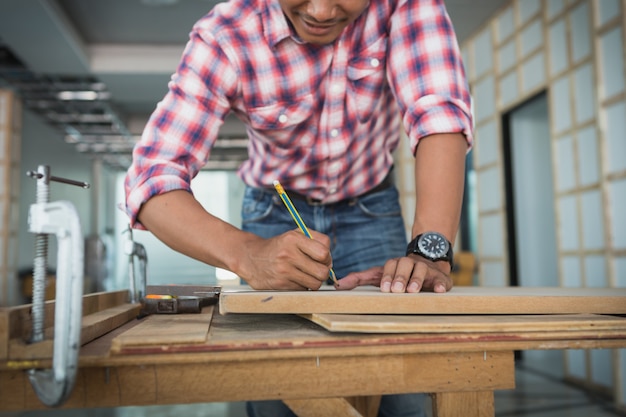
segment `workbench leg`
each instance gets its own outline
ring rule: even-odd
[[[364,396],[346,397],[346,400],[364,417],[377,417],[381,401],[381,395],[376,395],[374,396]]]
[[[494,417],[495,413],[494,404],[494,395],[493,391],[478,391],[476,392],[456,392],[438,393],[432,394],[433,412],[433,417]]]
[[[365,417],[360,413],[344,398],[323,398],[321,399],[310,399],[284,400],[284,403],[299,417],[326,417],[330,416],[337,417]]]

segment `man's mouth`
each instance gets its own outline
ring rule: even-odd
[[[306,31],[313,35],[318,36],[323,36],[328,34],[333,31],[333,30],[339,22],[336,20],[321,22],[305,18],[306,17],[299,17]]]

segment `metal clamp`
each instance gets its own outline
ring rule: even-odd
[[[44,337],[44,299],[47,258],[48,234],[56,235],[58,244],[56,294],[52,369],[30,369],[28,373],[31,385],[41,401],[48,406],[59,406],[68,398],[74,386],[78,363],[82,317],[82,306],[84,263],[84,243],[78,214],[72,203],[65,201],[49,202],[49,181],[56,181],[88,188],[90,184],[50,176],[50,167],[39,165],[37,173],[31,171],[26,174],[37,179],[37,203],[30,206],[29,215],[29,231],[36,234],[36,250],[33,277],[33,327],[31,343],[42,341]]]
[[[130,226],[123,232],[128,233],[129,237],[124,246],[124,252],[128,257],[128,265],[130,302],[135,303],[142,302],[146,296],[147,276],[147,253],[143,245],[133,240],[132,228]],[[135,274],[135,258],[137,258],[139,262],[139,271],[138,286]]]

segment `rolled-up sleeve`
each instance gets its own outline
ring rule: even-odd
[[[400,107],[404,127],[409,137],[412,151],[415,152],[420,139],[426,136],[439,133],[462,133],[466,138],[469,150],[473,142],[473,123],[471,109],[471,99],[457,39],[445,7],[443,0],[424,0],[418,1],[402,0],[392,17],[390,30],[388,70],[391,85]]]
[[[144,129],[142,136],[133,151],[133,160],[125,178],[126,210],[132,227],[144,228],[137,220],[137,216],[143,204],[153,196],[175,190],[186,190],[191,192],[190,183],[209,158],[211,149],[230,107],[228,99],[229,91],[235,88],[236,77],[227,58],[215,42],[192,31],[190,38],[176,72],[172,77],[168,86],[168,91],[164,98],[157,106]]]

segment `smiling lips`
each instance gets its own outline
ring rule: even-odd
[[[311,34],[317,36],[321,36],[329,34],[336,26],[339,22],[335,20],[321,24],[301,17],[301,20],[306,30]]]

